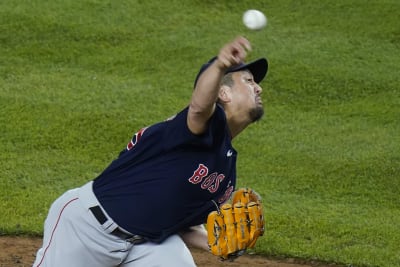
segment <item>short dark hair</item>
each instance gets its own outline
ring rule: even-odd
[[[226,85],[230,87],[232,87],[234,85],[234,81],[232,77],[232,74],[234,73],[229,73],[225,74],[221,81],[221,85]]]

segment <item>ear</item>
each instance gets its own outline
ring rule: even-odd
[[[223,103],[229,103],[231,100],[231,88],[229,86],[225,85],[221,85],[218,96],[219,97],[219,101]]]

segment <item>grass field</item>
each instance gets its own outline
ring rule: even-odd
[[[115,158],[134,132],[142,127],[166,118],[182,109],[190,99],[193,81],[201,64],[217,53],[221,45],[239,35],[245,35],[254,45],[248,59],[266,56],[271,64],[268,76],[262,84],[264,89],[263,98],[267,112],[263,121],[252,126],[234,141],[239,154],[238,164],[239,186],[253,186],[264,198],[267,226],[266,234],[257,245],[257,252],[264,255],[313,259],[356,266],[400,267],[400,189],[399,185],[400,171],[400,2],[395,0],[369,1],[354,0],[322,1],[208,1],[143,1],[3,0],[0,6],[0,234],[21,234],[40,235],[49,206],[58,195],[95,177]],[[241,14],[250,7],[265,11],[269,24],[263,31],[249,32],[241,23]]]

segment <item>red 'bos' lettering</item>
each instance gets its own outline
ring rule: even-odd
[[[203,189],[208,189],[214,182],[218,174],[219,173],[215,172],[211,174],[202,182],[201,187]]]
[[[219,174],[216,172],[212,173],[208,176],[209,170],[204,164],[199,164],[198,168],[194,171],[193,175],[188,179],[189,182],[193,184],[197,184],[201,183],[200,185],[201,189],[206,190],[207,190],[211,193],[213,193],[217,192],[219,187],[221,183],[225,178],[225,174]],[[229,194],[228,198],[231,192],[226,193],[224,194]]]
[[[208,187],[208,191],[211,193],[215,193],[218,189],[221,182],[224,180],[225,176],[224,174],[219,174],[216,178],[214,183]]]
[[[194,171],[193,176],[188,179],[192,184],[196,184],[200,183],[203,179],[204,177],[208,175],[208,168],[203,164],[199,164],[198,168]]]
[[[234,189],[234,188],[235,187],[232,186],[228,187],[223,196],[219,199],[218,200],[219,204],[221,204],[227,201],[231,195]]]

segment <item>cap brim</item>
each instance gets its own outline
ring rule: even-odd
[[[232,68],[228,69],[227,73],[234,72],[247,69],[252,73],[254,80],[256,83],[260,83],[265,77],[268,71],[268,62],[266,58],[261,58],[259,59],[254,61],[246,64],[242,64]]]
[[[265,77],[267,73],[268,69],[268,62],[266,58],[261,58],[247,64],[243,63],[242,63],[236,66],[229,68],[225,73],[235,72],[241,70],[248,69],[252,74],[256,83],[260,83]],[[196,77],[194,84],[194,88],[195,87],[200,76],[217,58],[217,56],[215,56],[202,66],[199,72]]]

